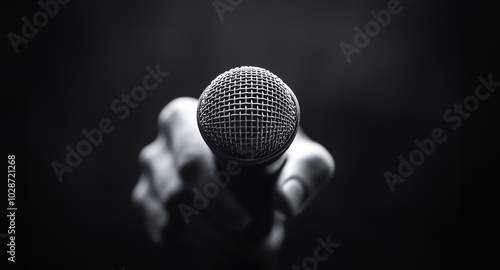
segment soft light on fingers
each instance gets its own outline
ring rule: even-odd
[[[164,228],[168,220],[168,216],[162,205],[156,196],[152,193],[150,182],[148,178],[143,174],[136,185],[133,191],[132,195],[132,199],[135,204],[140,207],[143,213],[145,222],[146,228],[152,239],[156,244],[161,243],[162,239],[161,234],[162,229]]]
[[[287,161],[280,174],[277,185],[278,201],[280,208],[288,215],[296,215],[304,209],[316,194],[333,176],[335,166],[333,158],[327,150],[319,144],[309,139],[301,132],[286,153]]]

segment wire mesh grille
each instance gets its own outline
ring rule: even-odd
[[[206,140],[209,140],[216,150],[235,158],[246,159],[258,159],[272,155],[284,147],[294,133],[298,120],[298,107],[290,89],[274,74],[264,69],[256,67],[244,66],[229,70],[215,78],[203,93],[200,99],[198,115],[199,127]]]

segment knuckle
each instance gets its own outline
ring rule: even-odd
[[[139,167],[142,173],[146,175],[151,176],[152,168],[152,161],[150,157],[146,154],[139,156]]]
[[[196,99],[188,97],[180,97],[173,100],[164,107],[161,112],[158,119],[158,124],[161,130],[165,127],[169,127],[171,123],[180,118],[188,108],[190,108],[194,105],[196,105]]]
[[[335,169],[335,165],[334,160],[332,156],[328,151],[328,150],[318,143],[314,143],[314,145],[310,148],[311,152],[309,154],[306,159],[306,165],[311,171],[314,175],[315,180],[321,182],[325,182],[329,181],[332,177],[334,173]]]
[[[146,180],[143,176],[141,176],[132,193],[132,200],[135,205],[142,205],[146,198],[148,193],[148,190],[149,186]]]
[[[151,148],[149,148],[149,145],[148,145],[141,150],[139,154],[139,163],[142,169],[146,164],[148,164],[149,163],[152,155],[151,154]]]
[[[166,146],[163,138],[160,136],[154,141],[146,146],[140,151],[139,156],[139,162],[140,166],[144,169],[149,167],[151,162],[152,162],[152,159],[156,156],[162,151],[166,149]]]

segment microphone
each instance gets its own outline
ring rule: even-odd
[[[288,148],[297,133],[300,117],[300,111],[299,104],[292,90],[277,76],[265,69],[251,66],[242,66],[225,72],[215,78],[200,96],[197,112],[199,130],[204,140],[215,155],[224,161],[231,161],[244,165],[268,165],[278,159]]]
[[[226,71],[215,78],[200,96],[197,111],[197,121],[199,130],[204,140],[216,157],[218,169],[223,170],[225,163],[232,162],[242,166],[243,173],[232,178],[228,187],[242,205],[248,210],[251,217],[251,223],[242,235],[241,240],[251,243],[261,241],[269,232],[274,222],[275,201],[274,194],[277,177],[284,163],[284,159],[280,159],[291,144],[299,128],[300,112],[299,104],[292,90],[278,77],[266,69],[250,66],[242,66]]]

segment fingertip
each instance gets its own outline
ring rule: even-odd
[[[305,134],[302,134],[302,139],[293,142],[287,153],[287,161],[283,169],[279,178],[278,185],[282,198],[281,205],[286,214],[292,216],[299,214],[309,203],[315,196],[332,178],[335,171],[335,163],[333,158],[327,149],[320,144],[305,137]]]
[[[298,214],[302,209],[304,202],[305,198],[307,197],[306,190],[300,180],[296,178],[291,178],[281,185],[280,192],[284,200],[285,205],[282,205],[282,210],[288,215],[294,216]]]
[[[147,181],[144,176],[141,176],[138,182],[135,186],[133,190],[131,195],[133,204],[137,206],[139,206],[142,202],[144,199],[148,191],[148,185]]]

